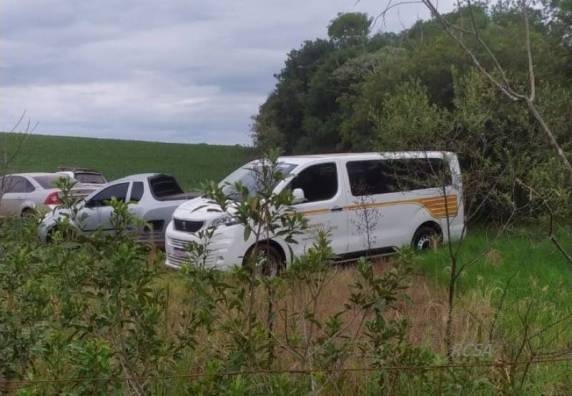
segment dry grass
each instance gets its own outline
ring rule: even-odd
[[[447,309],[447,289],[429,281],[424,275],[416,274],[412,278],[409,286],[406,291],[407,297],[397,305],[397,309],[389,314],[393,318],[407,318],[409,325],[409,339],[413,344],[426,347],[436,352],[445,353],[445,345],[444,340]],[[494,317],[494,310],[491,304],[492,290],[484,288],[467,292],[457,299],[454,321],[454,334],[457,343],[483,342],[483,338],[486,334]],[[342,267],[335,267],[326,277],[314,310],[317,320],[321,322],[343,310],[351,295],[351,286],[357,279],[358,273],[353,265]],[[278,335],[283,336],[289,331],[293,331],[292,326],[302,326],[302,320],[298,314],[304,310],[312,300],[308,288],[300,287],[283,291],[279,296],[275,309],[278,314],[274,325]],[[181,325],[177,321],[185,291],[183,278],[178,273],[169,273],[165,281],[169,284],[170,292],[169,316],[175,320],[167,327],[174,328]],[[357,313],[349,312],[344,315],[344,333],[359,339],[362,329],[361,317]],[[378,276],[395,264],[388,260],[379,260],[374,265],[374,271]],[[261,318],[266,318],[266,305],[262,304],[256,308]],[[322,337],[321,330],[313,329],[312,337]],[[211,334],[210,338],[218,338],[219,336]],[[258,301],[265,301],[265,298],[257,298]],[[258,293],[265,293],[262,289]]]

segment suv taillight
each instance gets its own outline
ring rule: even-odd
[[[59,197],[59,192],[51,192],[46,198],[44,202],[45,205],[57,205],[61,204],[61,201]]]

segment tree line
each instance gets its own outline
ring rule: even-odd
[[[290,51],[272,92],[253,118],[252,132],[255,145],[260,148],[279,147],[287,154],[352,151],[373,151],[441,149],[460,153],[468,185],[468,196],[474,205],[489,197],[481,212],[510,216],[516,204],[523,214],[536,214],[548,204],[560,214],[569,212],[570,192],[566,171],[546,140],[538,123],[525,106],[506,97],[476,68],[470,57],[447,33],[436,18],[426,21],[419,21],[410,28],[399,33],[373,32],[374,18],[362,13],[338,14],[328,27],[328,38],[305,41],[300,48]],[[501,73],[495,66],[497,61],[515,88],[527,88],[529,83],[527,49],[528,41],[533,55],[537,107],[551,127],[560,146],[569,154],[572,143],[572,0],[561,0],[527,7],[529,33],[526,41],[521,5],[509,2],[466,4],[442,17],[462,33],[465,27],[479,31],[477,35],[466,34],[463,39],[486,68],[494,75]],[[534,193],[522,186],[533,186]],[[487,42],[486,48],[478,42]]]

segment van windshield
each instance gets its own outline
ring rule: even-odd
[[[236,189],[234,184],[239,183],[248,189],[249,196],[253,196],[257,194],[261,187],[261,173],[262,165],[259,161],[254,163],[251,163],[244,167],[238,169],[225,178],[219,185],[220,185],[225,196],[230,199],[236,201],[240,201],[240,195]],[[274,181],[274,188],[282,179],[287,177],[297,165],[295,164],[281,162],[277,164],[277,170],[281,173],[281,177]]]

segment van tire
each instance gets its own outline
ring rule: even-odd
[[[413,237],[412,242],[412,248],[417,251],[424,251],[439,246],[442,242],[442,236],[439,230],[435,226],[425,225],[421,225],[416,231]]]
[[[268,277],[275,277],[279,275],[285,267],[285,261],[283,256],[279,250],[270,243],[264,242],[260,242],[258,248],[259,254],[265,257],[265,262],[261,270],[261,274]],[[246,266],[248,259],[250,259],[254,251],[254,246],[252,246],[247,253],[243,262],[243,266]]]

